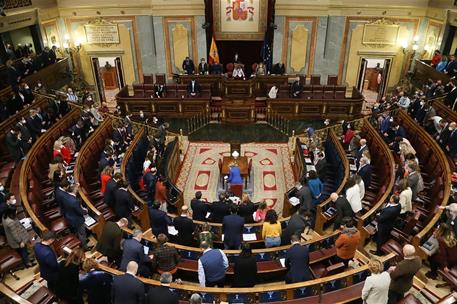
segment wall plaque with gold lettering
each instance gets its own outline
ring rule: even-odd
[[[120,42],[118,28],[117,24],[89,24],[84,26],[86,35],[87,43],[94,44],[119,44]]]
[[[371,24],[365,24],[363,34],[362,44],[385,45],[392,45],[396,44],[399,29],[399,25],[393,24],[378,24],[375,23]]]

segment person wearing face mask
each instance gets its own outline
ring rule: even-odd
[[[25,155],[28,152],[31,146],[32,142],[32,137],[30,132],[28,128],[27,127],[26,119],[24,118],[23,118],[16,124],[16,128],[19,129],[22,135],[20,144]]]
[[[195,68],[193,61],[188,57],[186,57],[183,62],[182,64],[182,68],[183,70],[186,74],[190,75],[194,74]]]
[[[67,96],[66,100],[69,102],[73,102],[76,103],[78,102],[78,98],[74,92],[72,88],[69,87],[67,90],[67,95],[65,96]]]
[[[457,132],[456,130],[457,126],[456,122],[452,122],[449,124],[449,128],[450,132],[448,140],[447,139],[446,149],[449,153],[451,157],[455,157],[457,154]]]
[[[143,111],[141,110],[140,109],[138,121],[141,123],[146,123],[147,119],[146,118]]]
[[[208,65],[203,57],[202,59],[201,57],[201,61],[199,65],[198,66],[198,73],[201,75],[209,74],[209,69]]]
[[[46,94],[47,92],[46,88],[45,87],[41,81],[39,80],[36,85],[34,89],[34,91],[36,91],[41,94]]]
[[[9,193],[5,195],[5,201],[1,203],[0,204],[0,219],[4,217],[3,216],[8,209],[12,209],[15,211],[17,208],[17,204],[16,206],[17,201],[15,195],[11,193]],[[1,187],[5,188],[4,187],[3,184]]]
[[[27,83],[23,82],[20,85],[20,90],[19,88],[20,93],[24,96],[24,103],[26,104],[30,104],[34,102],[34,96],[32,91],[28,85]]]
[[[0,184],[0,204],[1,204],[5,203],[7,194],[6,190],[3,184],[1,182]]]
[[[103,117],[99,111],[95,106],[95,103],[92,103],[90,108],[90,112],[93,117],[94,121],[94,124],[95,122],[97,126],[98,125],[104,120]]]
[[[451,227],[456,235],[457,235],[457,203],[452,203],[447,206],[442,206],[438,207],[442,210],[445,210],[446,214],[446,223],[451,226]]]

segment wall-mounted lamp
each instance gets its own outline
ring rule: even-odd
[[[66,53],[71,54],[69,53],[74,52],[78,53],[80,51],[81,47],[81,41],[79,40],[75,40],[73,44],[73,46],[71,46],[70,41],[70,36],[67,34],[64,35],[65,41],[63,44],[63,47]]]
[[[401,39],[399,42],[400,47],[401,47],[404,54],[408,53],[409,52],[415,53],[419,48],[418,42],[420,38],[417,34],[416,36],[413,37],[413,43],[410,45],[409,41],[406,39]]]

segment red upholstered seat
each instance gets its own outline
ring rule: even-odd
[[[50,223],[50,230],[58,234],[68,228],[68,225],[63,217],[62,217],[55,220]]]
[[[59,256],[64,254],[64,250],[63,252],[64,247],[69,247],[67,248],[73,249],[80,246],[80,242],[78,238],[74,235],[67,235],[63,237],[61,237],[55,241],[54,245],[53,245],[56,252]]]
[[[243,184],[232,184],[230,185],[230,189],[229,191],[233,193],[235,196],[240,197],[242,196],[243,190]]]
[[[57,299],[55,295],[48,289],[44,287],[40,287],[38,290],[29,297],[26,299],[30,302],[36,304],[45,304],[52,303],[56,302]]]

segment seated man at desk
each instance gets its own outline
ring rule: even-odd
[[[283,75],[285,72],[285,67],[283,63],[276,63],[273,67],[271,74],[278,75]]]
[[[192,79],[189,83],[187,87],[187,91],[188,95],[192,96],[193,97],[197,96],[200,94],[201,88],[198,82],[197,83],[195,79]]]
[[[204,58],[201,58],[201,61],[199,65],[198,66],[198,73],[201,75],[205,75],[209,74],[209,67]]]
[[[218,63],[215,63],[210,66],[211,74],[215,75],[219,75],[222,74],[222,65]]]
[[[185,73],[189,75],[190,75],[194,74],[195,68],[193,61],[188,57],[187,56],[183,62],[182,67],[182,68]]]
[[[234,69],[232,73],[232,77],[235,79],[245,79],[245,75],[243,70],[243,66],[241,64],[237,64]]]
[[[230,163],[229,175],[227,179],[227,183],[232,184],[243,184],[243,178],[241,177],[241,173],[240,168],[236,163],[232,163],[231,165]]]
[[[303,85],[300,81],[300,79],[298,79],[294,81],[292,85],[291,92],[292,97],[297,98],[299,98],[303,89]]]
[[[166,89],[164,85],[162,84],[155,84],[154,87],[154,94],[156,98],[161,98],[165,97],[166,93]]]

